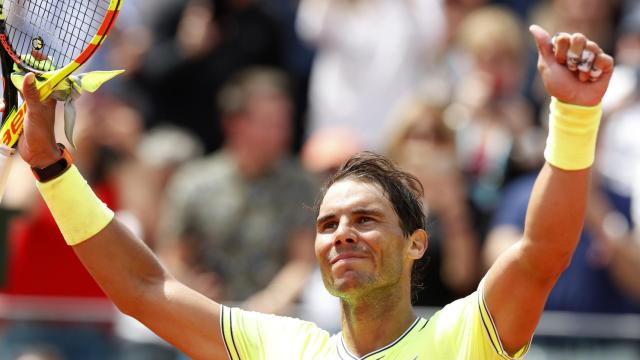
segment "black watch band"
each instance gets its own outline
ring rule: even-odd
[[[31,169],[34,175],[39,182],[46,182],[56,178],[66,171],[73,163],[73,159],[67,149],[62,144],[58,143],[57,145],[61,152],[62,157],[54,163],[43,168],[32,167]]]

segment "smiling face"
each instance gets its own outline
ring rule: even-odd
[[[411,267],[414,260],[422,256],[426,247],[426,233],[422,242],[418,238],[423,234],[404,235],[397,215],[391,203],[380,186],[351,179],[343,179],[333,184],[327,191],[319,208],[315,246],[316,255],[322,272],[324,283],[330,293],[343,299],[358,297],[377,289],[388,288],[410,288]]]

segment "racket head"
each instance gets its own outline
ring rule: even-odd
[[[88,60],[98,48],[112,27],[122,4],[122,0],[0,0],[0,43],[12,60],[23,70],[39,75],[74,65],[67,75]]]
[[[0,44],[14,63],[24,70],[41,75],[47,71],[48,77],[35,82],[42,100],[46,99],[52,92],[54,88],[90,58],[104,41],[114,25],[124,0],[0,0]],[[49,29],[42,25],[44,20],[37,22],[24,34],[23,39],[43,39],[43,44],[31,42],[27,45],[23,42],[28,55],[33,55],[33,47],[40,48],[39,58],[45,56],[53,64],[61,64],[62,68],[57,65],[49,66],[45,59],[26,64],[12,39],[21,39],[15,32],[20,21],[24,22],[26,11],[34,9],[53,9],[58,12],[45,13],[41,16],[58,21],[56,27]],[[26,115],[26,107],[24,103],[16,111],[8,112],[0,130],[0,146],[15,147],[22,131],[23,121]],[[48,47],[48,40],[44,40],[43,34],[54,35],[53,39],[57,39],[60,52],[68,55],[60,57],[63,61],[51,61]],[[59,44],[65,44],[71,41],[81,42],[63,48]],[[53,24],[53,20],[46,24]],[[61,4],[67,7],[62,9]],[[73,25],[64,25],[68,22]],[[7,72],[7,78],[11,72]]]

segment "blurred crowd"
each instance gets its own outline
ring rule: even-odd
[[[483,275],[499,255],[522,236],[528,199],[536,174],[544,161],[548,100],[535,72],[536,50],[525,29],[534,22],[551,32],[582,32],[616,57],[616,71],[606,98],[587,218],[579,247],[549,299],[546,309],[590,313],[640,313],[640,235],[634,227],[640,220],[640,104],[640,1],[626,0],[126,0],[116,29],[89,66],[93,69],[126,69],[126,73],[108,83],[100,92],[78,99],[74,161],[96,192],[117,213],[117,217],[153,249],[177,278],[213,299],[252,310],[303,317],[333,331],[339,330],[338,302],[325,291],[314,260],[315,217],[311,209],[323,180],[353,153],[367,149],[384,154],[423,181],[430,247],[420,268],[423,289],[414,300],[415,305],[439,307],[474,291]],[[13,169],[0,214],[0,360],[180,359],[182,355],[133,320],[115,311],[65,243],[38,193],[27,165],[19,164]]]

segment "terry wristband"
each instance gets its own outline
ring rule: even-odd
[[[107,226],[114,217],[114,212],[107,207],[94,193],[76,167],[72,165],[69,169],[59,176],[47,182],[37,182],[37,187],[49,208],[67,244],[73,246],[83,242],[96,234]]]
[[[549,131],[544,156],[547,162],[556,167],[566,170],[579,170],[587,168],[593,164],[598,130],[602,113],[602,108],[601,104],[592,107],[567,104],[562,102],[553,97],[550,106]]]

